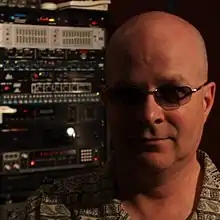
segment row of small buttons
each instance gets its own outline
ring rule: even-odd
[[[28,99],[33,98],[31,99],[40,98],[49,98],[66,97],[76,97],[74,98],[81,97],[99,97],[99,93],[87,93],[85,94],[52,94],[54,95],[50,94],[39,95],[25,94],[12,94],[8,95],[8,94],[3,95],[3,98],[6,99]]]
[[[96,95],[88,94],[80,94],[76,96],[76,95],[67,94],[67,95],[24,95],[25,96],[19,95],[3,95],[3,98],[2,103],[5,104],[28,104],[47,103],[86,103],[91,102],[95,103],[100,102],[100,98]]]
[[[32,100],[34,99],[24,100],[3,100],[2,104],[10,105],[11,104],[29,104],[46,103],[89,103],[93,102],[95,103],[100,102],[100,99],[96,98],[97,99],[91,98],[93,99],[89,98],[85,98],[81,99],[55,99],[51,100],[53,99],[46,100],[48,99],[36,99]]]

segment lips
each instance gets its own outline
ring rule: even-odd
[[[132,136],[128,137],[128,141],[131,143],[136,144],[134,143],[138,144],[139,142],[139,144],[156,143],[162,142],[166,140],[176,141],[175,140],[175,138],[170,136],[149,136],[151,135],[147,136],[148,135],[144,136]]]
[[[143,144],[157,144],[162,142],[168,139],[169,138],[140,138],[140,139],[136,141]]]
[[[140,138],[144,141],[159,141],[169,139],[167,138]]]
[[[170,138],[158,138],[154,137],[152,138],[140,137],[135,139],[142,142],[149,142],[156,141],[154,142],[158,141],[161,141],[169,139]]]
[[[171,138],[155,138],[157,137],[149,138],[141,137],[137,138],[138,137],[134,138],[133,138],[129,140],[129,143],[132,145],[137,147],[138,145],[142,146],[151,145],[159,145],[164,143],[164,141],[169,140],[171,140]]]

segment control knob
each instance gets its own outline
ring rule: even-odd
[[[27,153],[23,153],[19,156],[21,156],[21,158],[26,159],[28,158],[28,154]]]
[[[86,53],[82,53],[80,56],[82,60],[85,60],[87,57]]]
[[[74,128],[72,127],[70,127],[66,129],[66,132],[69,137],[75,138],[76,137],[76,133]]]
[[[4,168],[6,171],[10,171],[11,170],[11,166],[9,164],[5,164],[4,167]]]
[[[15,170],[19,170],[20,169],[20,165],[16,163],[13,165],[13,167]]]

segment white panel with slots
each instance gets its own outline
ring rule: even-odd
[[[104,29],[100,28],[82,27],[64,27],[58,26],[54,27],[50,26],[34,25],[7,24],[6,24],[0,24],[0,47],[11,48],[24,48],[55,49],[70,49],[75,50],[79,49],[98,50],[102,50],[105,45],[105,33]]]

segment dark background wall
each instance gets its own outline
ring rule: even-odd
[[[217,84],[217,93],[214,107],[205,128],[204,135],[200,148],[206,151],[211,157],[220,169],[220,134],[218,130],[220,126],[220,114],[217,113],[220,112],[220,90],[218,89],[218,85],[220,85],[220,55],[219,57],[220,49],[220,1],[216,0],[203,1],[199,0],[171,0],[167,1],[163,0],[112,0],[112,3],[109,9],[110,17],[109,28],[110,34],[121,24],[127,19],[132,16],[140,13],[153,10],[157,10],[168,11],[173,13],[187,20],[199,29],[203,36],[206,42],[208,52],[209,64],[209,72],[210,80],[215,81]]]

